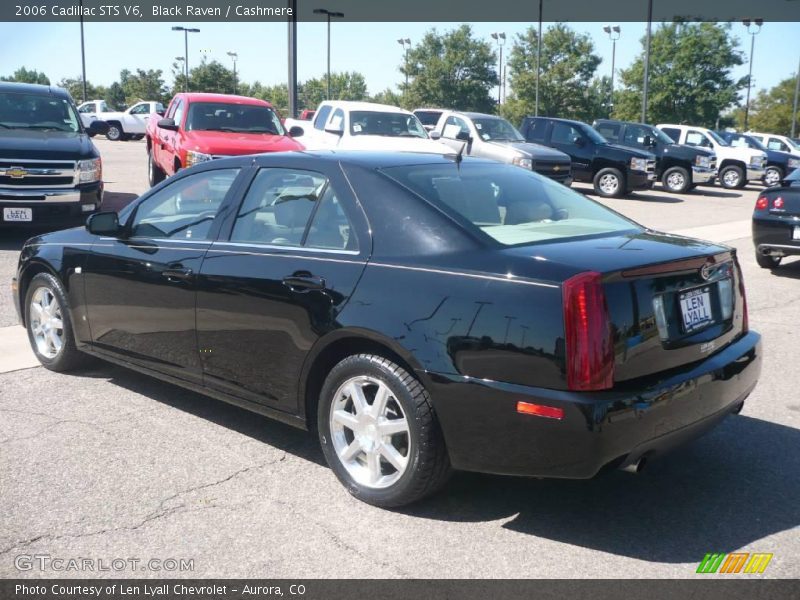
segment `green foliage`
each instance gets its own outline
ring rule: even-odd
[[[787,136],[791,134],[792,124],[792,115],[796,82],[796,75],[786,78],[768,91],[763,90],[759,92],[755,99],[751,100],[749,119],[749,129],[760,132],[773,133]],[[737,115],[737,126],[744,128],[743,109]]]
[[[463,25],[456,29],[440,34],[434,29],[426,33],[422,41],[408,51],[408,65],[401,66],[400,71],[409,75],[410,81],[406,96],[408,105],[421,106],[431,106],[454,109],[487,112],[495,112],[495,102],[490,93],[499,80],[495,68],[497,58],[489,43],[474,38],[470,25]]]
[[[593,77],[602,59],[595,52],[590,35],[577,33],[565,24],[560,23],[547,29],[542,36],[541,57],[541,70],[539,88],[539,115],[588,120],[608,114],[605,99],[610,88],[606,79],[598,80]],[[536,93],[536,64],[538,33],[536,28],[530,27],[516,37],[509,56],[509,67],[512,94],[500,112],[513,123],[518,124],[524,116],[534,113]]]
[[[81,76],[62,78],[58,83],[58,86],[66,89],[75,101],[79,104],[83,101],[83,84]],[[87,80],[86,85],[87,95],[85,100],[106,99],[107,89],[103,86],[96,86]],[[110,108],[118,108],[114,105],[108,103]]]
[[[5,81],[36,84],[49,85],[51,80],[42,72],[39,72],[35,70],[29,70],[23,66],[15,71],[11,76],[0,77],[0,81]]]
[[[168,100],[168,91],[163,79],[161,70],[150,70],[136,69],[135,73],[124,68],[120,73],[119,81],[109,87],[109,97],[113,90],[114,100],[110,96],[107,101],[129,106],[140,101],[163,101]],[[120,91],[122,92],[123,100],[119,102]]]
[[[730,33],[730,24],[703,23],[671,24],[661,25],[652,35],[650,57],[647,122],[685,123],[713,127],[721,113],[737,102],[739,90],[746,86],[746,78],[734,81],[731,69],[743,63],[743,57]],[[616,94],[615,117],[631,120],[640,120],[643,89],[644,55],[645,38],[641,39],[643,51],[630,67],[619,72],[623,88]]]
[[[408,108],[403,100],[403,96],[392,89],[388,88],[370,97],[370,101],[381,104],[396,106],[403,106],[404,108]]]
[[[360,101],[368,99],[367,85],[364,77],[360,72],[331,72],[331,100],[345,100]],[[316,108],[319,103],[327,99],[327,74],[317,78],[313,78],[298,84],[298,100],[300,110],[307,108],[312,109]]]
[[[250,85],[244,84],[239,85],[239,93],[243,95],[265,100],[269,102],[283,115],[288,115],[288,86],[285,84],[279,84],[271,86],[265,86],[257,81]]]

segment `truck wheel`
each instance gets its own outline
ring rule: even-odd
[[[396,507],[411,503],[435,492],[445,484],[450,473],[450,463],[442,434],[428,394],[420,382],[400,366],[379,355],[362,354],[350,356],[338,363],[327,376],[319,397],[318,414],[318,433],[325,458],[339,480],[356,498],[373,505],[385,507]]]
[[[624,178],[621,172],[614,168],[604,168],[597,172],[593,180],[594,190],[596,194],[602,197],[607,197],[614,198],[622,196],[625,190]]]
[[[676,166],[670,168],[665,171],[662,177],[662,185],[668,192],[675,193],[685,193],[691,188],[691,178],[687,170],[682,167]]]
[[[152,148],[148,153],[148,181],[150,186],[152,187],[158,184],[165,179],[165,175],[164,171],[157,166],[155,162],[153,157],[153,153]]]
[[[767,269],[773,269],[779,266],[782,257],[777,257],[770,255],[763,254],[760,252],[756,251],[756,261],[759,267]]]
[[[778,186],[783,178],[783,174],[781,168],[776,166],[771,166],[767,168],[764,178],[764,183],[767,187],[771,187]]]
[[[122,127],[119,123],[113,122],[109,122],[109,129],[106,135],[107,139],[111,141],[121,141],[124,137],[124,133]]]
[[[746,183],[744,176],[743,170],[739,167],[735,165],[727,165],[720,170],[719,179],[722,186],[727,189],[734,189],[743,187]]]

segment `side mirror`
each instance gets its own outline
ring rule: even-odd
[[[436,131],[430,131],[429,134],[430,139],[434,140],[438,140],[442,137],[440,132]]]
[[[88,232],[97,235],[107,235],[116,236],[119,232],[120,228],[117,212],[99,212],[88,217],[86,224],[86,228]]]
[[[288,132],[289,136],[295,138],[300,137],[304,135],[304,130],[302,127],[298,126],[292,126]]]
[[[343,125],[340,120],[337,124],[332,124],[325,128],[325,132],[340,136],[344,135]]]
[[[654,138],[649,135],[645,135],[643,141],[643,145],[649,147],[654,147],[656,146],[656,142]]]
[[[158,121],[157,126],[160,128],[175,131],[177,131],[178,127],[175,122],[173,118],[163,118]]]
[[[469,143],[473,140],[472,139],[468,132],[463,131],[459,131],[456,135],[456,139],[462,141],[464,141]]]
[[[110,128],[108,123],[104,121],[95,119],[90,124],[86,129],[88,134],[95,135],[106,135]]]
[[[582,137],[578,136],[573,139],[573,143],[578,147],[582,147],[586,145],[586,140]]]
[[[163,117],[164,113],[165,115],[165,110],[161,109],[163,110],[159,110],[155,111],[159,116]]]

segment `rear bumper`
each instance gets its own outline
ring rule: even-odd
[[[716,176],[716,169],[696,166],[692,166],[692,182],[695,184],[703,184],[712,183]]]
[[[0,226],[17,226],[28,227],[62,225],[69,226],[99,209],[102,202],[103,192],[103,182],[96,182],[79,188],[67,189],[32,189],[18,190],[0,189]],[[23,208],[32,210],[32,221],[5,221],[4,214],[4,208]]]
[[[765,254],[773,254],[785,256],[800,255],[800,240],[791,239],[795,227],[800,228],[800,221],[789,217],[769,214],[754,218],[752,225],[752,238],[756,250]]]
[[[457,376],[429,374],[431,396],[441,423],[453,466],[458,469],[501,474],[582,479],[591,477],[608,464],[621,465],[638,460],[640,456],[658,454],[701,435],[738,407],[754,388],[760,375],[762,355],[759,333],[750,332],[740,339],[704,361],[649,387],[596,393],[578,393],[467,379]],[[564,409],[564,418],[560,420],[518,414],[515,407],[518,400]]]

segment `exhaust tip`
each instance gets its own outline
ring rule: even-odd
[[[647,465],[648,461],[646,456],[643,456],[633,462],[627,464],[621,468],[622,471],[634,474],[638,474],[642,472]]]

